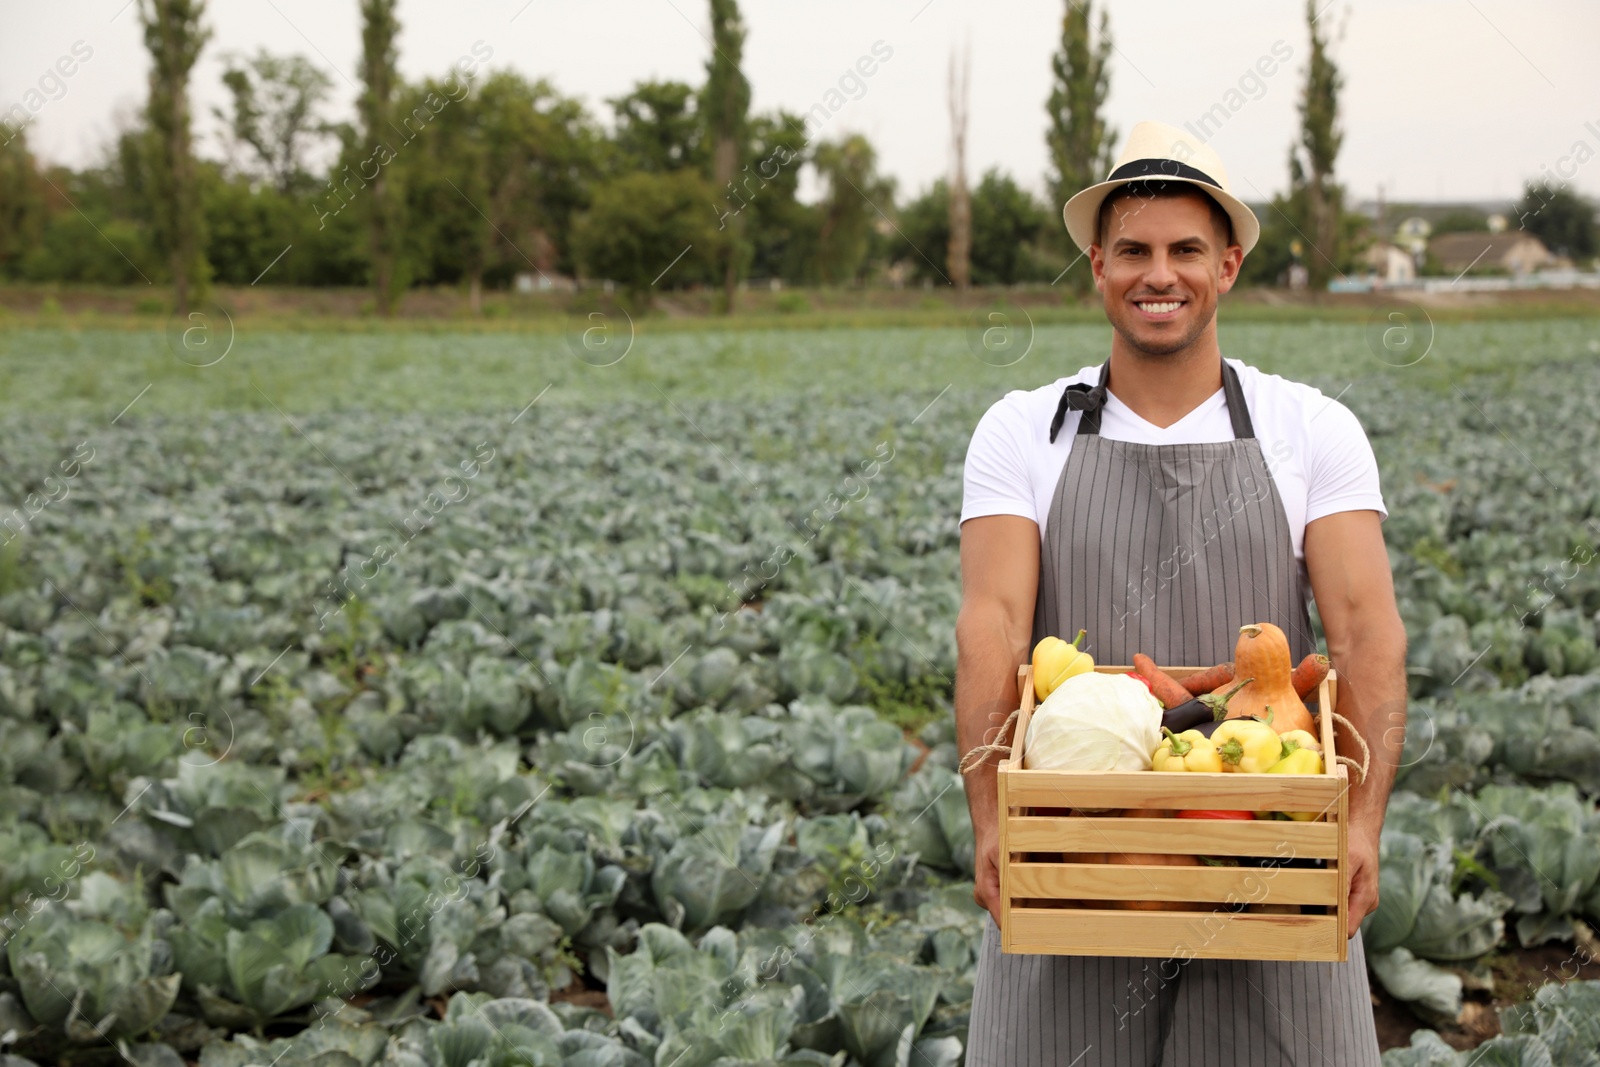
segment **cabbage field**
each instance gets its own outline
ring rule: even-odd
[[[13,328],[0,334],[0,738],[0,1066],[131,1062],[139,1067],[736,1067],[763,1063],[941,1067],[961,1063],[982,915],[971,902],[972,835],[957,774],[951,717],[961,461],[975,420],[993,399],[1103,359],[1104,327],[1030,329],[1023,357],[994,358],[976,329],[617,333],[604,360],[575,333],[231,334],[223,358],[188,359],[166,332]],[[1391,516],[1385,528],[1411,644],[1412,723],[1384,838],[1382,905],[1364,928],[1376,986],[1430,1026],[1386,1064],[1600,1064],[1600,823],[1599,480],[1600,319],[1438,323],[1421,362],[1400,367],[1366,322],[1251,323],[1224,329],[1224,351],[1338,394],[1363,419],[1378,455]],[[1472,1017],[1487,1051],[1462,1055]]]

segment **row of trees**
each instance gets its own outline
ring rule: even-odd
[[[230,56],[223,78],[230,103],[216,112],[227,145],[223,159],[195,158],[189,74],[208,39],[204,0],[138,0],[152,63],[147,106],[92,167],[41,167],[27,149],[27,131],[0,125],[0,278],[117,284],[169,282],[180,305],[197,300],[211,283],[250,284],[269,268],[271,284],[370,285],[384,314],[408,285],[462,285],[477,303],[484,286],[506,286],[517,273],[609,279],[641,295],[670,267],[661,287],[716,283],[730,300],[744,277],[777,278],[794,283],[850,284],[886,270],[896,257],[879,220],[894,216],[894,183],[879,173],[876,152],[864,137],[811,138],[806,117],[785,111],[754,114],[740,62],[745,31],[734,0],[711,0],[714,47],[703,86],[647,80],[613,101],[611,129],[548,82],[485,68],[494,50],[482,42],[444,75],[410,84],[396,73],[397,0],[362,0],[361,90],[354,124],[325,118],[331,81],[303,57]],[[799,202],[800,173],[812,167],[824,194],[816,204]]]
[[[639,300],[664,287],[714,285],[731,309],[742,279],[843,286],[886,277],[961,287],[1041,281],[1083,291],[1091,280],[1057,215],[1059,204],[1109,171],[1118,134],[1105,121],[1113,47],[1107,14],[1087,0],[1066,3],[1047,107],[1048,207],[998,168],[969,188],[966,172],[966,65],[951,59],[951,174],[908,202],[900,202],[869,141],[858,133],[821,137],[832,103],[808,113],[754,112],[742,62],[746,31],[735,0],[709,0],[713,44],[702,85],[650,80],[609,101],[610,127],[548,82],[488,68],[494,48],[480,41],[446,73],[411,84],[397,75],[397,0],[362,0],[361,86],[354,123],[327,119],[331,79],[304,58],[263,53],[226,57],[227,106],[213,110],[227,146],[221,159],[195,158],[189,73],[210,39],[203,0],[137,0],[152,67],[146,107],[92,167],[40,167],[27,150],[27,131],[0,124],[0,278],[100,283],[166,282],[185,306],[212,284],[370,285],[381,314],[411,285],[460,285],[478,310],[485,287],[506,287],[517,273],[613,280]],[[1328,23],[1307,0],[1309,59],[1299,105],[1301,130],[1289,153],[1289,188],[1263,212],[1263,240],[1246,262],[1246,282],[1276,283],[1300,259],[1316,288],[1355,265],[1366,220],[1348,213],[1334,169],[1342,142],[1338,105],[1343,79],[1329,52]],[[797,191],[808,168],[822,195],[802,204]],[[879,41],[868,65],[891,61],[894,50]],[[1542,224],[1560,213],[1548,210],[1521,213]]]
[[[369,284],[382,314],[409,285],[462,285],[477,307],[484,287],[506,286],[520,272],[612,279],[638,297],[660,287],[716,285],[730,308],[742,279],[779,279],[792,284],[852,284],[888,275],[957,286],[1056,280],[1077,257],[1053,212],[1005,173],[993,169],[969,192],[959,160],[953,254],[949,182],[941,181],[912,201],[900,203],[870,141],[856,133],[822,139],[815,115],[750,111],[750,85],[741,67],[746,31],[735,0],[709,0],[713,44],[702,86],[648,80],[612,101],[610,129],[547,81],[484,68],[494,51],[482,43],[444,76],[407,84],[396,72],[397,0],[362,0],[361,90],[354,123],[327,120],[330,79],[301,56],[229,56],[223,79],[229,104],[215,112],[227,147],[221,159],[194,158],[189,75],[208,39],[204,0],[137,0],[152,61],[147,107],[93,167],[40,167],[27,151],[26,131],[0,131],[0,277],[98,283],[169,282],[180,305],[195,300],[212,282],[323,285]],[[1104,102],[1108,36],[1089,52],[1087,5],[1069,5],[1051,112],[1052,196],[1060,199],[1104,170],[1111,136],[1097,117]],[[804,169],[813,171],[821,199],[802,204],[797,192]],[[894,53],[880,43],[872,52],[883,63]],[[1070,280],[1081,286],[1088,278],[1080,262]],[[952,118],[966,123],[952,91]]]
[[[659,288],[715,284],[731,307],[741,279],[779,279],[792,284],[853,284],[891,272],[897,260],[923,260],[926,235],[909,245],[888,222],[898,215],[894,182],[880,173],[874,146],[861,135],[815,136],[818,118],[786,111],[753,114],[741,62],[745,32],[735,0],[710,0],[714,46],[703,85],[648,80],[610,101],[611,128],[548,82],[486,67],[494,50],[482,42],[444,75],[410,84],[396,73],[397,0],[362,0],[361,90],[354,123],[327,120],[331,80],[302,56],[229,56],[223,77],[228,105],[215,111],[226,147],[222,159],[195,158],[189,75],[208,39],[204,0],[138,0],[152,65],[147,107],[90,168],[41,167],[27,149],[27,130],[0,129],[0,278],[109,284],[168,283],[181,306],[201,298],[212,283],[371,286],[381,314],[411,285],[461,285],[477,308],[485,287],[505,287],[518,273],[613,280],[638,298]],[[1026,201],[1029,237],[1041,231],[1043,212],[1006,178],[998,195]],[[823,195],[813,204],[797,196],[803,169],[813,171]],[[1021,280],[1013,255],[982,278]],[[873,53],[886,62],[893,50],[880,43]]]

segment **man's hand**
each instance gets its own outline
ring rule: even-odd
[[[998,843],[998,834],[992,830],[985,832],[975,829],[975,876],[974,901],[988,911],[998,927],[1001,920],[1001,901],[998,862],[999,858]]]
[[[1375,910],[1379,902],[1379,876],[1378,835],[1376,831],[1368,832],[1352,827],[1348,837],[1349,862],[1351,866],[1348,909],[1348,936],[1354,937],[1365,917]]]

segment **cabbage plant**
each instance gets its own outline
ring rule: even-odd
[[[1379,907],[1362,923],[1364,942],[1374,953],[1404,947],[1417,956],[1443,961],[1473,960],[1499,945],[1504,933],[1504,915],[1513,905],[1511,898],[1491,888],[1477,896],[1452,891],[1456,866],[1451,843],[1434,844],[1408,833],[1385,829],[1380,842]]]
[[[1488,786],[1474,799],[1488,820],[1483,831],[1495,869],[1500,875],[1503,887],[1516,899],[1518,938],[1526,946],[1570,935],[1570,923],[1600,880],[1600,815],[1572,786],[1562,783],[1541,790],[1520,786]]]
[[[12,936],[6,946],[7,961],[28,1012],[38,1022],[61,1031],[74,1042],[97,1043],[120,1037],[135,1037],[149,1030],[172,1008],[183,976],[170,970],[171,956],[160,934],[166,920],[160,915],[150,915],[139,929],[128,932],[109,922],[72,919],[64,908],[52,905]]]

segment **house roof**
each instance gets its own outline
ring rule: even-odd
[[[1475,263],[1499,265],[1507,255],[1524,242],[1532,242],[1542,252],[1549,253],[1536,237],[1521,231],[1496,233],[1482,232],[1450,233],[1431,238],[1428,251],[1446,267],[1453,264],[1463,266]]]

